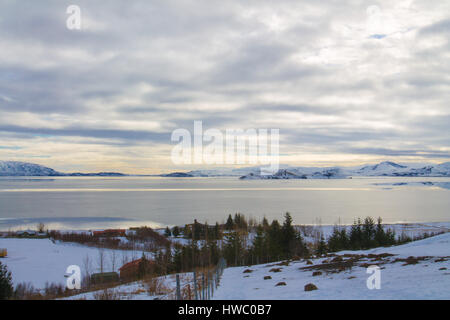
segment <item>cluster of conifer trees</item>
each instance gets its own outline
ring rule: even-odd
[[[213,226],[201,224],[196,221],[192,224],[185,226],[183,236],[191,240],[188,245],[175,245],[171,266],[176,272],[190,270],[196,267],[205,267],[216,264],[220,257],[224,257],[229,265],[235,266],[269,262],[298,257],[303,257],[309,254],[308,250],[299,232],[293,227],[291,214],[286,213],[283,225],[276,220],[269,224],[266,218],[260,223],[251,222],[251,227],[243,214],[235,214],[233,218],[230,214],[225,224],[220,225],[217,223]],[[250,230],[256,230],[253,240],[248,242]],[[166,234],[173,233],[173,228],[171,232],[166,230]]]
[[[414,240],[404,236],[397,237],[394,231],[383,227],[381,217],[377,222],[369,216],[363,220],[358,218],[351,227],[335,226],[331,235],[326,240],[322,234],[318,243],[306,245],[298,229],[293,226],[291,214],[286,213],[282,224],[275,220],[270,223],[265,217],[259,224],[253,220],[248,221],[244,215],[238,213],[233,216],[229,215],[225,223],[212,225],[202,224],[195,220],[193,224],[188,224],[183,228],[175,227],[171,230],[167,227],[165,235],[181,235],[190,242],[186,245],[174,244],[174,252],[169,248],[155,253],[157,264],[160,268],[158,273],[164,273],[187,271],[200,267],[207,267],[217,264],[220,257],[224,257],[228,265],[235,266],[258,264],[297,258],[307,258],[313,253],[319,255],[342,250],[358,250],[399,244]]]
[[[335,226],[331,235],[328,240],[327,244],[320,243],[318,247],[318,253],[324,253],[327,251],[334,252],[342,250],[356,250],[367,249],[376,247],[393,245],[397,243],[395,232],[389,229],[386,231],[382,224],[382,219],[379,217],[376,225],[372,217],[366,217],[363,221],[359,218],[354,222],[349,231],[344,227]]]

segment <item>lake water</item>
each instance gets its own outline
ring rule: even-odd
[[[284,212],[290,211],[296,224],[312,224],[320,220],[322,224],[351,223],[355,217],[380,216],[387,222],[437,222],[450,221],[450,178],[362,178],[327,180],[259,180],[241,181],[237,177],[205,178],[112,177],[23,177],[17,178],[1,177],[0,182],[0,230],[35,227],[38,222],[43,222],[50,228],[84,229],[146,225],[153,226],[180,225],[192,222],[194,218],[199,221],[212,223],[224,221],[228,214],[240,212],[250,217],[282,220]]]

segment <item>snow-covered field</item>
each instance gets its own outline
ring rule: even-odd
[[[331,263],[332,257],[315,259],[311,260],[314,265],[307,265],[305,260],[290,262],[288,266],[278,266],[274,263],[247,267],[238,267],[225,269],[221,285],[214,295],[214,299],[234,299],[238,300],[255,299],[450,299],[450,233],[441,235],[395,247],[385,248],[379,248],[363,251],[346,251],[337,254],[365,255],[350,269],[334,273],[323,270],[319,270],[326,260]],[[367,265],[378,265],[381,269],[381,288],[369,290],[366,283],[371,274],[367,273]],[[396,262],[396,259],[406,259],[411,256],[416,257],[428,257],[414,265],[414,258],[409,265],[405,260]],[[367,254],[381,254],[388,253],[395,255],[390,257],[380,258],[368,258]],[[304,286],[310,283],[315,284],[319,290],[305,291]],[[313,271],[322,271],[321,275],[313,276]],[[269,272],[274,268],[280,268],[280,272]],[[264,276],[271,276],[271,279],[264,280]],[[285,285],[275,286],[282,281]],[[345,257],[344,262],[352,257]],[[307,266],[311,269],[301,269]],[[248,269],[253,271],[244,273]],[[319,269],[312,270],[314,266]]]
[[[41,289],[45,287],[46,282],[51,283],[65,284],[66,280],[65,275],[67,267],[71,265],[78,265],[83,272],[88,266],[90,273],[100,272],[100,249],[69,243],[54,243],[48,239],[32,239],[0,238],[0,248],[7,248],[8,252],[8,256],[0,260],[12,273],[14,284],[25,282],[30,283],[36,288]],[[114,263],[115,272],[122,265],[124,261],[130,261],[141,257],[142,252],[132,251],[103,249],[103,271],[112,271]],[[87,256],[89,260],[87,264]]]
[[[351,269],[334,273],[328,273],[322,270],[322,275],[312,277],[313,270],[299,270],[303,267],[312,267],[304,261],[293,261],[287,266],[273,266],[277,263],[246,267],[229,268],[225,270],[221,285],[213,298],[220,299],[404,299],[429,298],[450,299],[450,233],[449,233],[395,247],[374,249],[365,251],[346,251],[337,254],[362,255],[388,253],[396,255],[379,260],[366,257],[359,259]],[[0,238],[0,248],[8,248],[8,256],[0,260],[12,272],[14,284],[24,282],[31,283],[36,288],[44,288],[47,282],[65,284],[66,280],[64,276],[68,265],[79,265],[83,273],[87,264],[90,273],[100,272],[100,249],[69,243],[54,243],[47,239],[32,239]],[[386,226],[395,229],[398,235],[404,232],[411,237],[426,232],[449,232],[450,223],[428,223],[426,224],[399,224]],[[117,270],[124,262],[139,258],[143,252],[104,249],[104,271]],[[120,286],[113,290],[122,299],[155,299],[149,295],[144,284],[138,282]],[[366,267],[360,264],[373,264],[381,266],[381,290],[367,290],[366,281],[370,275],[366,273]],[[415,264],[404,265],[404,261],[394,261],[399,258],[404,259],[410,256],[432,256]],[[173,290],[174,286],[174,275],[159,278],[164,287]],[[309,283],[313,283],[318,287],[318,291],[304,292],[304,286]],[[323,261],[333,258],[311,259],[313,266],[321,266]],[[94,299],[94,292],[74,297],[78,299]],[[332,226],[322,226],[321,230],[325,236],[331,234]],[[273,268],[281,268],[281,272],[268,272]],[[286,286],[274,286],[279,282],[285,282]],[[264,276],[272,276],[271,280],[263,280]],[[252,273],[242,273],[247,269],[252,269]],[[190,275],[186,274],[182,276],[188,280]],[[89,263],[85,262],[89,256]],[[444,259],[438,262],[439,257]]]
[[[450,222],[429,222],[425,223],[406,223],[386,224],[382,224],[385,230],[391,229],[390,230],[394,231],[397,237],[404,235],[412,238],[423,235],[425,233],[432,234],[436,234],[446,232],[450,232]],[[311,234],[322,234],[324,237],[326,239],[331,236],[335,225],[321,225],[318,224],[306,226],[306,230],[310,230],[305,233],[305,226],[296,226],[298,231],[302,232],[302,235],[307,242],[313,242],[314,238]],[[348,226],[341,226],[347,228],[347,231],[350,231],[351,226],[347,225]]]
[[[320,268],[325,265],[324,259],[331,263],[334,257],[311,259],[312,265],[308,265],[305,261],[294,261],[286,265],[275,263],[244,267],[238,267],[225,269],[220,286],[216,291],[213,298],[223,300],[234,299],[238,300],[259,299],[406,299],[450,299],[450,233],[445,234],[395,247],[374,249],[362,251],[345,251],[335,254],[339,256],[344,256],[343,261],[359,256],[361,257],[351,269],[333,273],[334,269],[328,269],[329,273],[323,270],[321,275],[312,277],[313,270],[303,270],[299,268]],[[140,281],[110,289],[116,295],[116,299],[151,300],[156,298],[165,299],[166,296],[149,295],[145,284]],[[381,288],[369,290],[366,283],[370,275],[366,271],[366,265],[378,265],[381,269]],[[172,293],[175,289],[175,275],[164,277],[158,277],[159,281]],[[67,299],[95,299],[95,295],[102,292],[98,291],[74,296]],[[428,257],[416,264],[406,264],[410,256],[415,257]],[[308,292],[304,291],[304,286],[310,283],[316,285],[318,290]],[[182,284],[190,281],[191,273],[181,274]],[[369,256],[384,254],[385,252],[393,255],[385,257]],[[275,286],[280,282],[285,282],[285,286]],[[270,276],[272,279],[264,280],[264,276]],[[278,268],[280,272],[270,272]]]
[[[157,278],[158,287],[162,288],[160,293],[154,294],[155,293],[150,294],[146,282],[138,281],[132,283],[121,285],[107,290],[109,293],[114,295],[114,298],[118,300],[153,300],[157,299],[164,300],[171,300],[175,299],[176,281],[176,274],[170,274],[172,275],[162,276]],[[61,299],[62,300],[96,300],[98,296],[102,294],[105,290],[99,290],[80,294]],[[187,284],[192,282],[192,273],[180,273],[180,284],[182,288]]]

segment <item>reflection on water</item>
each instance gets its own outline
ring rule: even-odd
[[[228,214],[238,212],[257,218],[282,219],[283,212],[290,211],[296,223],[313,223],[319,219],[325,224],[332,224],[340,220],[344,223],[351,223],[355,217],[380,216],[387,222],[450,221],[450,198],[449,194],[450,178],[395,178],[389,177],[318,180],[239,180],[235,177],[219,178],[170,178],[148,177],[70,177],[0,178],[0,217],[10,220],[0,219],[0,230],[13,226],[35,226],[39,221],[56,226],[75,229],[89,229],[104,227],[132,226],[137,224],[158,225],[172,225],[189,223],[195,219],[212,223],[224,221]]]
[[[0,230],[6,231],[10,230],[12,231],[30,229],[34,230],[39,223],[43,223],[48,230],[92,230],[104,228],[127,228],[145,225],[154,228],[159,228],[163,225],[150,221],[137,221],[123,218],[101,217],[64,217],[60,218],[56,217],[52,218],[46,217],[41,217],[39,218],[0,218]]]

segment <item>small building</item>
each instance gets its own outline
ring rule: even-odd
[[[142,262],[142,258],[139,259],[135,260],[134,260],[125,264],[121,267],[119,268],[120,276],[121,279],[128,279],[126,280],[134,279],[138,278],[140,276],[140,272],[142,272],[142,268],[140,271],[140,269]],[[154,266],[154,262],[146,259],[145,262],[148,265],[144,266],[143,265],[144,271],[144,273],[148,273],[152,271]]]
[[[0,258],[3,258],[7,256],[7,249],[3,248],[0,248]]]
[[[102,273],[98,273],[92,274],[90,278],[91,282],[92,285],[100,284],[111,283],[120,281],[119,280],[119,276],[117,272],[106,272]]]

